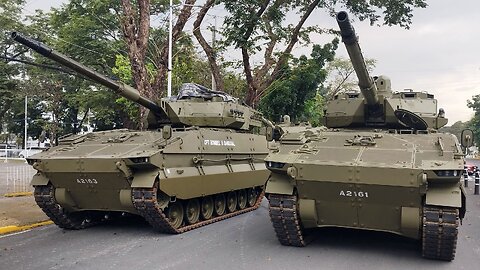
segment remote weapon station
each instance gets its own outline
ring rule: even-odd
[[[443,260],[453,260],[456,249],[458,226],[465,213],[465,191],[460,182],[464,161],[461,145],[454,135],[438,133],[437,129],[445,125],[447,120],[442,109],[437,110],[437,101],[431,93],[410,91],[393,92],[390,81],[386,76],[371,77],[366,67],[354,29],[350,23],[346,12],[341,12],[336,15],[342,38],[359,81],[360,93],[342,93],[337,95],[327,105],[325,116],[326,127],[317,128],[282,125],[275,131],[269,130],[267,136],[269,140],[276,139],[276,144],[266,159],[267,167],[272,173],[267,183],[266,191],[269,201],[270,216],[278,239],[282,245],[305,246],[305,236],[309,229],[320,227],[341,227],[389,232],[422,241],[422,253],[424,257]],[[471,132],[463,132],[462,143],[465,147],[471,145],[473,138]]]
[[[136,89],[111,79],[55,51],[43,44],[14,32],[11,37],[18,42],[78,73],[149,109],[147,132],[127,129],[96,132],[80,135],[72,135],[61,138],[58,145],[28,158],[27,162],[38,171],[31,182],[35,189],[34,196],[38,205],[59,227],[67,229],[80,229],[99,222],[118,213],[129,213],[142,216],[156,229],[168,233],[179,233],[250,211],[258,207],[263,196],[263,188],[269,174],[263,161],[268,152],[265,136],[259,135],[258,130],[267,122],[259,112],[238,103],[236,99],[223,92],[215,92],[195,84],[185,84],[176,97],[163,98],[158,103],[142,97]]]

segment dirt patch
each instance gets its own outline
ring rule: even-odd
[[[0,197],[0,227],[13,225],[20,226],[31,224],[47,220],[49,219],[37,205],[35,201],[33,196],[27,196],[25,197],[11,197],[13,198]]]

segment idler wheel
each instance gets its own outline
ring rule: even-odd
[[[225,213],[226,203],[225,195],[223,194],[217,194],[214,199],[214,210],[216,215],[219,216],[223,215]]]
[[[245,209],[245,208],[247,204],[247,194],[245,190],[243,189],[237,191],[238,205],[238,209],[241,210]]]
[[[211,196],[206,196],[208,197],[203,197],[201,201],[201,216],[203,220],[207,220],[211,218],[212,218],[214,210],[214,204],[213,200]]]
[[[182,203],[178,201],[174,201],[176,202],[171,203],[168,208],[167,211],[167,216],[168,220],[172,227],[176,229],[182,226],[184,215],[184,211]]]
[[[200,204],[198,199],[191,199],[189,200],[188,200],[186,205],[185,214],[186,222],[189,224],[193,224],[199,221],[200,213]]]
[[[255,188],[249,188],[247,191],[247,203],[249,207],[251,207],[255,205],[257,199],[258,193]]]
[[[235,211],[237,206],[237,196],[235,192],[236,191],[232,191],[227,194],[227,208],[229,213],[231,213]]]

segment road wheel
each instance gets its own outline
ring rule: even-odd
[[[184,215],[184,211],[182,203],[180,201],[176,201],[172,203],[168,206],[167,213],[167,217],[172,227],[176,229],[182,226]]]
[[[225,195],[223,194],[216,194],[214,200],[214,211],[217,216],[220,216],[224,214],[225,213],[226,203]]]
[[[247,191],[247,203],[249,207],[251,207],[255,205],[257,199],[258,193],[255,188],[249,188]]]
[[[187,201],[186,207],[185,211],[186,211],[185,215],[186,221],[188,224],[193,224],[199,221],[200,213],[200,205],[199,200],[195,198],[196,199],[191,199]]]
[[[237,196],[235,192],[233,191],[232,191],[227,194],[227,209],[230,214],[236,210],[237,202]]]
[[[247,203],[247,194],[245,190],[243,189],[237,191],[238,205],[238,209],[242,210],[243,209],[246,207]]]
[[[213,216],[214,208],[214,204],[213,200],[211,196],[206,196],[208,197],[203,197],[201,203],[201,215],[203,220],[207,220],[211,218]]]

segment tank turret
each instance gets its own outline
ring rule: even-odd
[[[346,12],[342,11],[336,15],[337,22],[339,26],[341,35],[359,82],[358,83],[361,93],[343,93],[336,95],[332,101],[328,102],[325,117],[325,126],[334,128],[343,127],[355,128],[368,127],[396,129],[412,129],[416,130],[437,129],[445,125],[448,121],[444,116],[443,108],[437,109],[437,101],[432,94],[424,92],[417,92],[410,90],[403,92],[392,92],[390,79],[385,76],[371,77],[366,66],[362,52],[358,42],[358,38]]]
[[[141,96],[138,90],[121,82],[112,79],[56,51],[44,44],[40,42],[22,35],[14,31],[11,35],[12,39],[32,49],[43,56],[73,70],[79,74],[114,91],[120,95],[147,108],[150,112],[147,118],[149,129],[153,129],[158,128],[164,125],[170,125],[174,127],[186,127],[190,126],[211,127],[223,127],[241,130],[251,130],[263,126],[268,122],[263,117],[261,113],[251,108],[238,103],[237,99],[225,93],[216,91],[212,91],[198,84],[184,84],[176,97],[163,98],[157,102]]]

